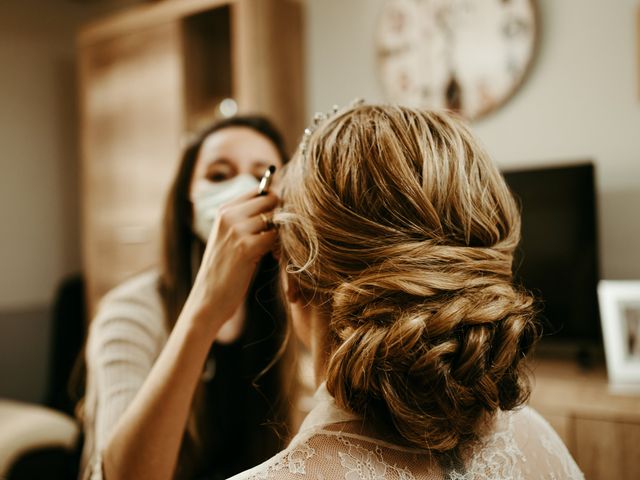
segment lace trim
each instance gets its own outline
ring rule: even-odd
[[[306,473],[306,462],[316,454],[315,449],[310,446],[307,439],[294,447],[286,450],[281,454],[277,456],[275,462],[268,465],[266,469],[254,473],[247,478],[251,480],[266,480],[274,473],[279,471],[286,470],[291,473],[305,475]]]
[[[391,465],[385,462],[383,456],[380,446],[376,446],[375,453],[358,445],[353,444],[342,436],[337,436],[339,441],[348,448],[348,452],[338,451],[342,466],[347,470],[345,474],[345,480],[383,480],[387,479],[387,472],[395,474],[399,480],[415,480],[414,476],[406,467],[402,469],[395,465]]]
[[[507,427],[499,431],[495,431],[489,436],[472,447],[470,453],[465,453],[464,457],[471,460],[464,472],[457,469],[450,470],[446,476],[447,480],[524,480],[523,472],[518,467],[519,462],[526,463],[526,457],[517,445],[513,432],[513,418],[512,414],[507,414]]]
[[[314,434],[337,437],[338,439],[341,437],[354,439],[369,443],[374,443],[382,447],[388,448],[395,451],[412,454],[424,455],[428,455],[427,451],[417,448],[405,447],[382,440],[344,431],[336,431],[324,429],[317,429]]]

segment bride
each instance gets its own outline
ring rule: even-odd
[[[279,230],[281,278],[295,332],[312,352],[317,385],[316,404],[288,448],[265,463],[232,478],[239,480],[256,478],[295,479],[467,479],[584,478],[569,453],[551,427],[525,403],[530,392],[523,364],[538,336],[531,297],[512,284],[512,255],[519,241],[520,217],[515,203],[498,170],[462,122],[447,114],[392,106],[358,105],[321,120],[305,137],[284,178],[283,206],[273,219]]]

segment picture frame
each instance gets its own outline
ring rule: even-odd
[[[609,384],[612,391],[623,393],[640,393],[640,281],[621,281],[603,280],[598,283],[598,295]]]
[[[640,100],[640,4],[637,9],[636,16],[636,63],[638,79],[638,97]]]
[[[636,16],[636,63],[638,79],[638,97],[640,100],[640,4],[637,9]]]

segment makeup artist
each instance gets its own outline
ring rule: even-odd
[[[116,480],[137,479],[223,479],[269,458],[284,446],[293,392],[293,365],[287,348],[280,352],[287,332],[276,289],[277,265],[270,252],[277,237],[270,220],[279,199],[270,191],[259,192],[259,181],[271,165],[280,168],[288,160],[281,136],[268,120],[259,116],[227,118],[211,127],[185,150],[167,201],[164,217],[162,262],[158,270],[147,272],[124,283],[105,296],[92,323],[86,347],[87,389],[81,411],[85,433],[82,478]]]

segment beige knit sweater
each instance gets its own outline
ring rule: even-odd
[[[107,294],[101,301],[96,315],[91,324],[86,350],[87,382],[84,417],[85,442],[82,459],[82,478],[96,480],[102,479],[101,452],[113,428],[142,385],[165,344],[169,333],[167,329],[161,299],[157,288],[159,277],[158,271],[150,271],[130,279]]]

